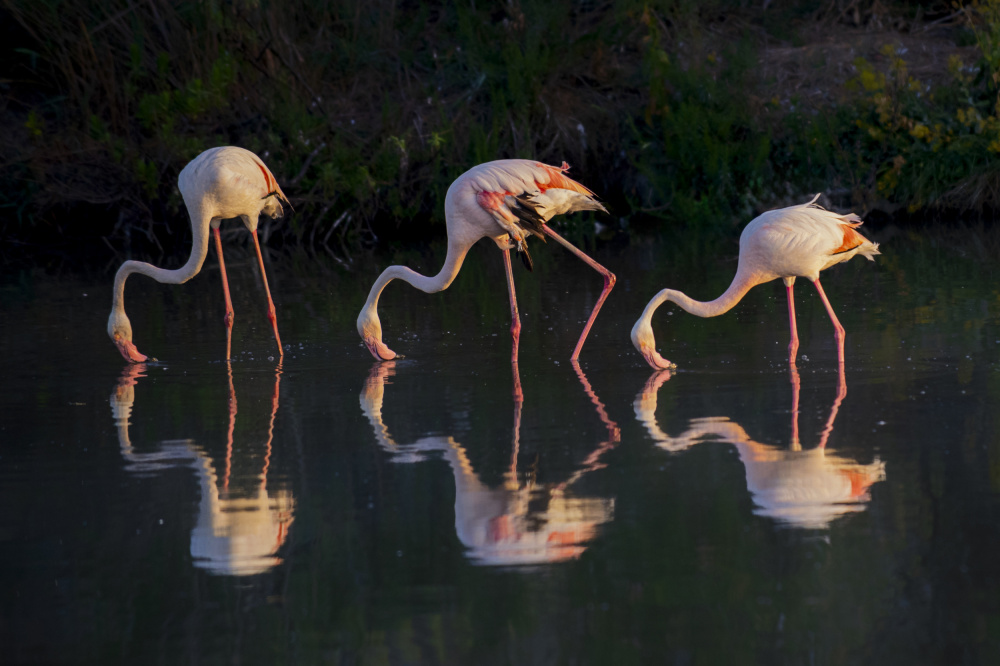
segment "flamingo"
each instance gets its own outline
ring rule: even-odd
[[[131,363],[143,362],[148,357],[138,351],[133,341],[132,328],[124,309],[124,288],[126,279],[133,273],[142,273],[161,283],[180,284],[189,280],[200,271],[208,251],[208,235],[211,228],[219,258],[226,309],[224,320],[227,328],[226,360],[231,357],[231,338],[234,316],[222,252],[219,228],[223,219],[240,217],[253,237],[268,303],[268,317],[272,325],[279,352],[283,356],[274,307],[269,290],[256,230],[260,212],[276,219],[283,215],[282,203],[290,204],[273,175],[260,158],[252,152],[238,147],[225,146],[207,149],[190,162],[179,174],[178,185],[191,219],[193,244],[189,259],[181,268],[174,270],[163,269],[144,262],[130,260],[123,263],[115,275],[112,312],[109,318],[107,331],[123,357]]]
[[[796,277],[804,277],[812,281],[833,324],[837,343],[839,364],[843,366],[845,333],[819,281],[819,272],[860,254],[873,261],[879,247],[855,230],[863,221],[854,213],[840,214],[829,211],[816,204],[818,194],[807,203],[765,212],[750,222],[741,233],[739,260],[736,274],[729,288],[715,300],[708,302],[697,301],[676,290],[664,289],[651,299],[632,329],[631,338],[634,345],[654,369],[677,367],[656,351],[651,319],[654,312],[665,301],[674,302],[690,313],[702,317],[711,317],[723,314],[735,306],[752,287],[779,278],[783,280],[786,288],[791,339],[789,345],[789,362],[794,364],[799,343],[794,307],[793,288]]]
[[[606,211],[589,189],[563,174],[570,168],[564,161],[560,168],[529,160],[511,159],[488,162],[474,167],[457,178],[447,192],[445,206],[448,240],[448,248],[444,265],[435,277],[426,277],[404,266],[391,266],[384,270],[371,288],[367,301],[357,318],[357,330],[372,355],[379,360],[391,360],[397,355],[383,343],[377,308],[379,296],[389,281],[399,278],[425,293],[435,293],[446,289],[456,277],[471,246],[484,237],[491,237],[503,254],[511,311],[512,359],[516,363],[520,326],[509,249],[516,248],[527,268],[531,270],[532,264],[526,245],[527,235],[532,234],[544,240],[548,235],[604,276],[604,286],[570,358],[576,360],[597,314],[615,283],[613,274],[552,230],[546,223],[555,215],[586,210]]]

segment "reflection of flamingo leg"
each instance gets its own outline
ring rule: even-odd
[[[227,440],[225,470],[223,478],[223,491],[228,491],[230,477],[233,451],[234,439],[235,418],[237,413],[237,402],[233,380],[232,366],[231,363],[227,363],[227,368],[229,384],[229,424],[227,436]]]
[[[518,365],[515,357],[512,367],[514,384],[514,417],[512,439],[512,448],[511,463],[509,471],[507,483],[508,487],[515,489],[518,487],[517,472],[517,466],[519,451],[519,435],[523,402],[523,395],[521,388]]]
[[[227,329],[227,337],[226,358],[227,362],[231,357],[231,337],[234,320],[234,311],[232,306],[226,271],[223,256],[220,232],[218,227],[212,229],[219,261],[225,300],[226,311],[224,319]]]
[[[583,387],[585,392],[595,406],[599,417],[607,429],[610,442],[620,442],[620,428],[609,416],[604,405],[598,397],[592,387],[585,375],[578,361],[570,361]]]
[[[519,343],[519,335],[521,328],[515,290],[509,249],[504,249],[503,254],[511,311],[512,358],[512,363],[517,364]],[[519,380],[516,382],[517,388],[515,395],[519,392],[520,385]]]
[[[786,288],[790,330],[790,341],[788,349],[789,355],[789,362],[794,364],[799,346],[799,339],[797,333],[797,328],[795,310],[793,295],[794,278],[786,278]]]
[[[565,247],[588,265],[600,273],[604,279],[604,284],[602,292],[596,303],[579,339],[570,360],[575,361],[579,359],[580,352],[587,336],[603,304],[616,282],[615,275],[559,235],[547,225],[542,225],[543,231],[549,236]]]
[[[835,336],[838,346],[838,362],[843,367],[845,358],[844,349],[846,335],[845,330],[839,321],[820,283],[818,278],[813,282],[835,329]]]
[[[282,364],[280,360],[276,368],[274,390],[272,400],[272,410],[268,428],[268,436],[265,449],[265,455],[261,475],[261,489],[266,490],[267,475],[269,467],[272,448],[274,425],[279,403],[279,395],[280,377],[282,373]]]
[[[601,456],[620,442],[620,428],[609,416],[604,405],[594,391],[578,362],[574,360],[571,362],[584,390],[596,408],[598,416],[607,429],[608,433],[608,439],[597,446],[582,462],[580,468],[565,481],[557,485],[556,488],[562,490],[574,483],[586,473],[602,468],[606,465],[600,461]]]
[[[791,416],[792,420],[791,427],[791,438],[790,449],[794,451],[801,451],[798,423],[800,392],[801,383],[799,374],[796,366],[793,360],[790,365],[790,376],[792,388],[792,399]]]
[[[836,418],[841,404],[847,393],[846,381],[843,363],[841,363],[838,379],[837,395],[831,409],[830,415],[826,424],[822,432],[820,442],[818,446],[821,449],[826,447],[827,441],[833,429],[834,422]]]

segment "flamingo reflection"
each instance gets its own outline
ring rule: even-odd
[[[110,399],[113,416],[117,426],[121,455],[126,460],[125,470],[144,477],[172,467],[189,467],[195,471],[199,480],[201,495],[196,523],[191,533],[190,550],[195,565],[216,574],[242,576],[264,573],[283,561],[275,554],[287,538],[289,528],[294,519],[295,502],[291,491],[285,488],[267,491],[267,475],[271,460],[274,422],[278,410],[281,363],[276,369],[270,416],[261,471],[253,486],[238,492],[230,487],[234,455],[233,444],[237,405],[231,365],[228,366],[229,394],[229,422],[226,453],[221,479],[213,459],[191,439],[161,441],[153,451],[136,451],[130,440],[129,429],[135,396],[135,387],[139,379],[146,376],[147,366],[140,363],[125,368]]]
[[[744,466],[748,488],[756,505],[755,514],[772,518],[783,524],[806,529],[827,529],[832,521],[846,514],[863,511],[869,499],[872,484],[885,479],[885,464],[878,459],[866,465],[835,454],[826,446],[841,404],[846,394],[846,381],[842,370],[839,375],[837,393],[817,447],[803,450],[799,441],[798,418],[800,379],[796,366],[790,368],[793,398],[792,405],[791,443],[787,450],[753,440],[743,427],[725,417],[696,418],[689,421],[688,430],[677,436],[670,436],[661,430],[655,416],[658,389],[670,378],[670,370],[664,370],[652,375],[634,401],[635,416],[646,428],[658,447],[671,452],[682,451],[702,441],[716,440],[735,445]]]
[[[619,428],[610,418],[578,365],[574,363],[578,376],[607,430],[607,438],[595,447],[571,476],[557,484],[538,484],[531,474],[520,480],[517,469],[518,461],[521,413],[523,404],[517,363],[513,363],[514,383],[514,416],[511,463],[500,487],[492,487],[482,482],[467,454],[465,447],[450,436],[426,436],[407,444],[399,444],[394,440],[381,416],[386,384],[396,374],[395,361],[375,364],[360,395],[361,408],[372,425],[378,445],[391,455],[391,462],[412,463],[428,459],[432,455],[440,455],[450,465],[456,485],[455,527],[458,538],[467,550],[466,555],[474,564],[501,566],[529,565],[562,561],[579,557],[598,533],[600,526],[613,518],[614,500],[609,498],[576,496],[570,487],[588,473],[603,467],[602,455],[620,442]]]

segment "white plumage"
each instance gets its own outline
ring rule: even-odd
[[[379,296],[389,281],[399,278],[427,294],[445,290],[456,277],[471,246],[482,238],[491,238],[503,253],[512,317],[511,333],[513,341],[512,360],[516,362],[520,327],[509,250],[516,248],[530,271],[531,262],[526,243],[527,235],[554,239],[604,276],[604,288],[594,307],[571,358],[576,360],[600,308],[615,282],[613,274],[560,236],[546,224],[554,215],[585,210],[606,211],[587,188],[564,175],[569,166],[555,167],[529,160],[513,159],[489,162],[474,167],[457,178],[448,189],[445,202],[448,242],[448,250],[444,265],[435,277],[427,277],[403,266],[391,266],[383,271],[372,287],[365,305],[357,318],[357,331],[375,359],[390,360],[397,355],[382,342],[382,332],[377,310]]]
[[[192,229],[192,252],[184,266],[175,270],[166,270],[144,262],[126,260],[116,273],[113,295],[113,305],[107,328],[108,333],[124,358],[130,362],[146,361],[146,356],[138,351],[134,343],[131,325],[124,309],[124,287],[126,279],[133,273],[142,273],[161,283],[182,284],[199,272],[207,255],[209,231],[213,231],[221,268],[226,307],[227,345],[226,360],[231,356],[231,334],[234,317],[222,253],[219,229],[222,220],[239,217],[251,233],[256,249],[268,303],[268,317],[273,327],[280,354],[283,352],[277,327],[274,305],[270,295],[256,231],[260,212],[277,219],[282,216],[282,202],[289,203],[271,172],[253,152],[238,147],[227,146],[207,149],[184,167],[178,178],[178,185],[190,216]]]
[[[879,253],[877,243],[873,243],[855,230],[863,221],[855,214],[838,214],[824,209],[816,204],[817,196],[807,203],[765,212],[750,222],[741,234],[739,261],[736,274],[729,288],[718,298],[709,302],[697,301],[676,290],[664,289],[651,299],[632,329],[631,336],[634,345],[654,369],[674,367],[656,351],[651,322],[653,313],[665,301],[675,302],[688,312],[701,317],[712,317],[728,312],[753,286],[779,278],[783,279],[787,291],[791,337],[789,348],[789,361],[794,363],[799,342],[794,313],[793,286],[796,277],[805,277],[813,282],[834,326],[840,365],[844,362],[844,332],[819,282],[819,272],[860,254],[872,261]]]

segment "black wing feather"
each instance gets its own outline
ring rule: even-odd
[[[525,192],[516,197],[510,196],[505,197],[505,202],[510,210],[518,219],[522,223],[520,226],[526,231],[546,241],[543,230],[545,221],[538,212],[538,207],[532,200],[533,194]]]
[[[529,272],[533,272],[533,263],[527,248],[526,244],[522,244],[521,248],[518,250],[518,254],[523,264]]]

